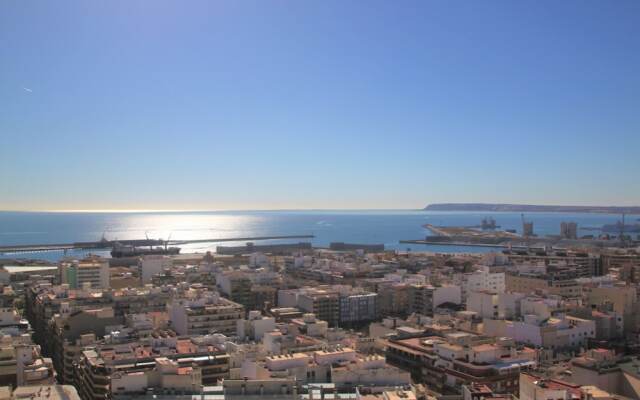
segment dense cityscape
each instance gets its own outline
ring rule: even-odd
[[[640,399],[640,309],[637,286],[640,282],[640,250],[637,233],[578,237],[576,223],[562,223],[559,236],[536,237],[533,224],[523,218],[522,235],[511,232],[503,249],[477,254],[386,250],[383,244],[334,243],[321,249],[306,242],[220,246],[205,253],[181,253],[169,247],[114,246],[111,257],[88,255],[78,258],[63,255],[59,262],[39,261],[6,253],[0,260],[2,354],[0,376],[4,398],[99,399],[336,399],[389,400],[393,399],[470,400],[507,399]],[[433,227],[425,240],[447,240],[447,232],[505,239],[492,218],[485,218],[478,227]]]

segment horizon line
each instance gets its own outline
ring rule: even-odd
[[[562,205],[515,203],[493,203],[485,202],[461,203],[432,203],[420,208],[365,208],[355,208],[351,207],[341,208],[269,208],[263,209],[259,208],[253,209],[248,208],[244,209],[231,208],[229,209],[35,209],[31,210],[7,209],[0,209],[0,213],[106,213],[175,213],[240,212],[275,212],[298,211],[416,211],[439,212],[466,212],[479,213],[512,212],[510,211],[470,210],[426,210],[426,207],[434,204],[443,205],[462,205],[466,204],[481,205],[533,206],[552,207],[569,207],[616,208],[640,208],[640,206],[621,206],[611,205],[607,206],[599,205]],[[552,211],[529,211],[529,213],[542,212],[554,212]]]
[[[46,210],[34,209],[36,210],[4,210],[0,209],[0,212],[31,213],[159,213],[204,212],[231,212],[254,211],[266,212],[287,211],[424,211],[424,208],[275,208],[273,209],[76,209],[68,210],[64,209]]]

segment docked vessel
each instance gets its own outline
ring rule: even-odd
[[[496,221],[491,217],[485,217],[481,222],[481,229],[484,230],[494,230],[500,226],[497,226]]]
[[[147,248],[143,247],[138,247],[116,243],[111,252],[111,256],[114,258],[132,257],[148,255],[177,255],[180,251],[180,247],[151,247]]]

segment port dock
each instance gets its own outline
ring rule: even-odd
[[[509,245],[501,244],[480,243],[470,242],[448,241],[441,241],[419,240],[400,240],[399,243],[406,244],[418,244],[427,245],[450,246],[458,246],[475,247],[498,248],[503,248],[501,249],[509,248]]]
[[[284,239],[305,239],[314,238],[314,235],[281,235],[279,236],[260,236],[254,237],[220,238],[197,239],[179,240],[144,239],[136,240],[102,240],[94,242],[80,242],[60,244],[32,244],[20,245],[0,246],[0,254],[24,253],[52,251],[62,251],[78,249],[87,250],[112,248],[117,244],[121,245],[141,247],[146,246],[157,246],[182,245],[196,243],[215,243],[224,242],[247,241],[277,240]]]

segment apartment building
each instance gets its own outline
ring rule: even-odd
[[[533,349],[516,345],[514,340],[507,338],[494,339],[462,332],[454,332],[440,336],[431,336],[402,339],[390,339],[385,342],[386,348],[385,354],[389,363],[410,372],[414,381],[427,384],[430,389],[441,394],[461,394],[461,385],[480,384],[485,385],[497,393],[506,393],[517,394],[519,373],[534,368],[536,364],[536,353]]]
[[[319,319],[327,321],[330,326],[337,326],[340,322],[340,298],[338,293],[322,289],[310,290],[299,295],[297,305],[301,309],[309,313],[314,313]]]
[[[237,321],[237,336],[239,340],[244,340],[261,341],[265,333],[275,329],[275,318],[262,315],[260,311],[250,311],[247,319],[241,319]]]
[[[233,270],[220,272],[216,274],[216,285],[221,294],[233,301],[242,305],[248,310],[263,310],[276,304],[277,289],[283,280],[280,274],[261,269],[255,270]]]
[[[378,294],[366,291],[360,288],[356,288],[346,285],[323,285],[318,287],[307,287],[289,290],[282,290],[278,292],[278,304],[282,307],[296,307],[307,313],[313,313],[319,319],[327,322],[331,326],[344,325],[353,326],[379,319]]]
[[[113,392],[123,394],[135,392],[142,388],[142,383],[156,385],[145,387],[153,389],[181,388],[186,391],[202,382],[202,385],[215,385],[229,374],[229,356],[207,337],[181,338],[169,332],[165,334],[158,334],[143,340],[119,344],[99,344],[84,350],[77,364],[75,381],[82,400],[103,399]],[[174,377],[164,381],[156,378],[154,370],[160,373],[166,372]],[[184,375],[195,375],[192,380]]]
[[[110,300],[116,316],[126,316],[132,314],[159,312],[165,311],[167,305],[173,298],[182,296],[185,291],[191,290],[189,286],[181,287],[182,286],[174,287],[168,286],[166,287],[124,288],[105,292],[105,296]]]
[[[590,339],[596,339],[596,321],[565,315],[545,318],[537,315],[527,314],[523,320],[514,321],[487,319],[483,319],[483,334],[494,337],[510,337],[523,344],[551,349],[578,349],[587,345]]]
[[[253,284],[249,276],[239,271],[231,271],[227,272],[216,274],[216,283],[219,291],[229,299],[246,307],[250,310],[254,310],[254,303],[252,297],[251,288]]]
[[[15,336],[5,335],[0,338],[0,385],[13,387],[29,385],[52,384],[55,382],[55,371],[51,359],[43,357],[39,345],[32,343],[28,333],[19,333]]]
[[[638,368],[639,359],[629,356],[621,356],[617,355],[611,350],[599,348],[587,350],[583,355],[571,359],[571,381],[578,385],[594,385],[601,389],[611,393],[635,399],[640,398],[640,372]]]
[[[337,363],[331,367],[331,381],[338,390],[345,390],[359,386],[366,387],[370,390],[375,387],[377,391],[387,388],[409,388],[411,384],[411,378],[410,373],[387,363],[385,357],[378,355],[368,355],[370,356],[358,357],[354,360],[349,362]]]
[[[230,300],[221,297],[217,294],[206,292],[194,297],[173,299],[167,307],[172,328],[180,335],[203,335],[211,333],[219,333],[231,335],[236,334],[237,322],[245,317],[245,311],[243,306]]]
[[[35,281],[48,281],[53,284],[59,284],[60,275],[58,266],[40,265],[22,265],[18,266],[4,265],[0,267],[0,283],[6,285],[11,285],[16,288],[25,284]]]
[[[146,313],[166,310],[166,306],[170,299],[182,293],[175,288],[170,287],[156,288],[141,288],[112,290],[90,289],[71,289],[68,285],[54,286],[44,284],[30,287],[26,294],[25,312],[34,330],[34,341],[42,344],[44,355],[52,355],[56,332],[50,322],[55,315],[66,317],[77,311],[86,310],[97,310],[107,308],[113,309],[114,317],[122,317],[126,315],[144,312]]]
[[[484,291],[492,291],[500,294],[506,290],[505,277],[505,272],[491,272],[491,267],[487,266],[479,266],[477,270],[471,273],[462,274],[461,281],[462,297],[465,301],[471,292]]]
[[[199,367],[187,366],[181,366],[177,361],[169,359],[166,357],[159,357],[154,360],[155,366],[151,369],[139,371],[119,371],[112,374],[110,392],[113,399],[138,397],[143,396],[169,396],[192,395],[202,393],[202,372]]]
[[[96,289],[70,289],[68,285],[54,286],[47,284],[40,284],[29,287],[25,294],[25,314],[34,330],[33,337],[35,342],[42,344],[43,355],[48,355],[52,354],[52,341],[54,336],[49,332],[50,322],[51,318],[56,314],[64,314],[68,315],[75,311],[86,309],[97,309],[110,306],[112,301],[102,290]]]
[[[461,287],[457,285],[451,285],[445,284],[443,285],[411,285],[409,289],[410,291],[410,308],[411,312],[421,314],[427,316],[433,316],[435,309],[445,304],[458,305],[462,305],[462,296]]]
[[[243,377],[251,380],[271,378],[284,379],[295,379],[297,385],[333,383],[337,390],[351,389],[355,386],[363,385],[369,388],[408,387],[411,382],[409,373],[386,363],[385,358],[379,355],[371,356],[361,356],[352,348],[338,346],[338,347],[308,352],[299,352],[279,355],[267,356],[264,361],[249,361],[243,371],[245,372]]]
[[[500,293],[486,290],[488,291],[471,291],[468,295],[466,306],[466,310],[476,313],[477,318],[504,319],[512,319],[520,315],[520,301],[526,296],[521,293]]]
[[[640,263],[634,264],[629,263],[618,267],[618,275],[621,280],[628,283],[635,284],[640,283]],[[608,270],[613,272],[613,270]]]
[[[626,313],[634,312],[638,299],[637,289],[635,286],[623,284],[614,284],[612,285],[584,285],[583,289],[584,293],[584,298],[586,305],[595,308],[603,305],[608,304],[612,310],[622,315]]]
[[[166,270],[170,269],[173,264],[171,257],[163,255],[146,255],[141,258],[138,264],[142,284],[146,284],[151,283],[154,276],[162,273]]]
[[[545,274],[531,273],[506,273],[505,280],[506,291],[528,294],[545,293],[559,295],[565,298],[580,298],[582,295],[582,286],[574,279],[558,279]]]
[[[526,264],[543,264],[548,266],[559,265],[567,265],[572,266],[578,276],[583,276],[587,277],[604,275],[606,273],[603,267],[602,261],[600,256],[583,252],[563,250],[526,251],[524,250],[507,250],[503,252],[509,258],[509,263],[513,265]]]
[[[298,352],[306,352],[318,350],[327,347],[327,341],[320,338],[302,335],[295,335],[277,330],[265,333],[262,344],[266,352],[275,355],[286,354],[290,354]]]
[[[640,279],[637,272],[635,272],[640,265],[640,253],[638,250],[630,249],[609,249],[602,252],[600,256],[602,266],[604,273],[608,273],[612,269],[628,267],[634,271],[633,279]],[[639,280],[634,280],[635,282],[639,282]]]
[[[340,295],[339,307],[340,323],[343,326],[347,326],[356,325],[377,320],[379,315],[377,302],[378,294],[368,292],[352,290]]]
[[[53,363],[58,374],[58,380],[65,384],[73,384],[74,375],[73,368],[73,363],[77,361],[84,346],[92,343],[106,335],[108,327],[124,324],[124,317],[115,317],[113,307],[107,307],[90,310],[81,310],[70,313],[57,314],[51,319],[48,331],[51,339],[47,341],[51,346],[51,354]]]
[[[379,312],[381,317],[390,316],[408,316],[411,312],[411,301],[410,296],[412,292],[408,283],[388,283],[390,284],[380,285],[377,290],[378,296],[378,304]]]
[[[80,260],[63,261],[60,265],[61,282],[68,284],[70,288],[75,289],[88,287],[93,288],[108,289],[110,285],[109,263],[108,260],[100,257],[90,257]]]

